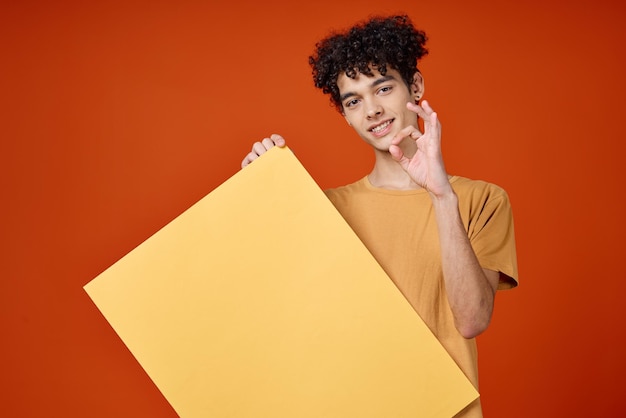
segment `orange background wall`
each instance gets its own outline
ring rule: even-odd
[[[358,179],[372,166],[371,154],[311,83],[307,59],[316,40],[333,28],[342,28],[373,13],[406,12],[429,34],[431,52],[420,65],[426,80],[426,96],[441,116],[446,164],[451,173],[492,181],[506,188],[514,205],[521,281],[519,289],[499,293],[492,327],[479,338],[481,389],[486,417],[611,417],[623,414],[626,277],[623,268],[625,231],[623,189],[626,14],[620,1],[428,1],[346,2],[325,0],[306,2],[250,2],[152,1],[117,2],[5,1],[0,7],[0,59],[2,236],[0,305],[2,337],[1,417],[172,417],[176,415],[83,291],[82,286],[234,173],[253,141],[279,131],[323,189]]]

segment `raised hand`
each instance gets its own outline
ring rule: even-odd
[[[256,142],[253,144],[251,152],[246,155],[241,164],[242,169],[246,166],[273,147],[276,146],[282,147],[286,145],[285,139],[281,136],[277,134],[272,134],[271,136],[263,139],[262,141]]]
[[[435,112],[427,101],[422,101],[420,105],[408,102],[406,107],[415,113],[423,120],[424,128],[423,134],[416,126],[407,126],[395,135],[391,142],[389,151],[393,159],[398,162],[416,183],[437,197],[442,196],[452,190],[449,181],[444,165],[441,150],[441,125]],[[405,138],[414,141],[416,146],[414,155],[406,155],[399,145]]]

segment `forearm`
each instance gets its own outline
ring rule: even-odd
[[[489,324],[492,314],[497,280],[492,277],[488,278],[485,272],[481,267],[471,245],[462,221],[458,206],[458,199],[455,193],[451,190],[438,198],[431,194],[437,222],[441,252],[442,268],[448,300],[454,316],[456,329],[466,338],[473,338],[485,330]]]

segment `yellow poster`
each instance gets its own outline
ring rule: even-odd
[[[85,290],[169,402],[181,417],[284,418],[354,418],[451,417],[479,395],[289,149],[275,147],[222,184],[85,286]]]

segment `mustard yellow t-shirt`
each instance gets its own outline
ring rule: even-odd
[[[424,189],[406,191],[382,189],[371,185],[365,177],[355,183],[326,191],[328,197],[423,320],[474,385],[478,387],[477,353],[475,339],[465,339],[457,331],[447,297],[442,272],[437,226],[430,196]],[[501,272],[500,289],[510,288],[517,285],[517,264],[512,213],[508,197],[503,189],[490,183],[454,176],[449,179],[458,197],[460,213],[471,243],[481,267]],[[457,416],[466,418],[482,416],[479,399]]]

